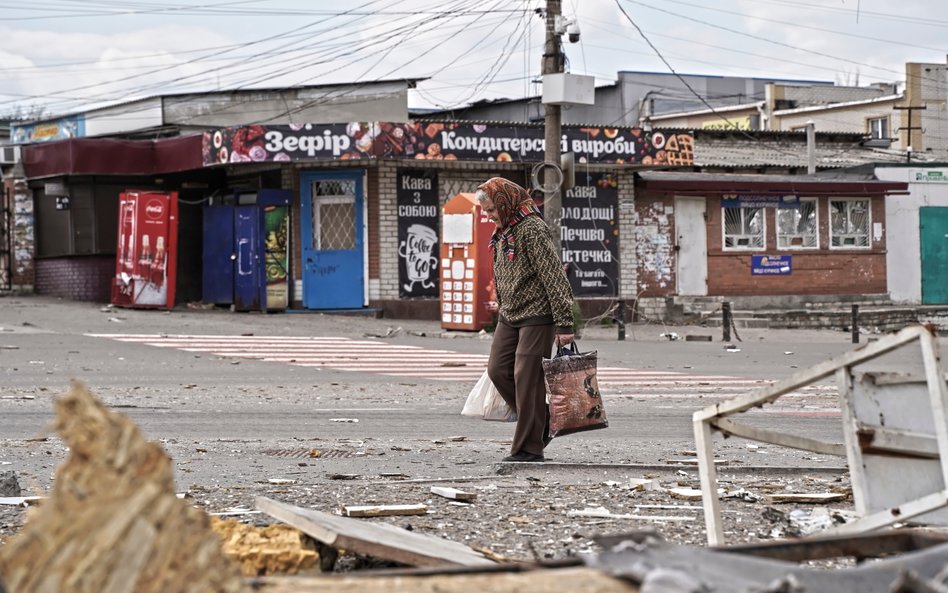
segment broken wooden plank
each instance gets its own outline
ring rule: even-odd
[[[567,512],[567,516],[571,517],[594,518],[617,519],[625,519],[644,520],[664,522],[692,522],[696,520],[695,515],[686,516],[654,515],[621,514],[613,513],[602,507],[594,507],[581,510],[571,510]]]
[[[462,544],[436,537],[408,531],[385,523],[369,523],[349,518],[336,516],[310,509],[305,509],[263,497],[257,497],[256,508],[283,522],[293,526],[326,545],[351,552],[413,566],[485,566],[495,564]]]
[[[703,500],[703,490],[699,489],[680,487],[672,488],[666,490],[672,497],[687,500]],[[724,495],[724,489],[720,487],[717,491],[718,496]]]
[[[477,494],[472,492],[467,492],[457,489],[449,487],[444,487],[432,486],[430,490],[431,493],[448,499],[461,501],[464,502],[472,502],[477,499]]]
[[[321,577],[266,577],[254,580],[257,593],[364,593],[368,591],[384,591],[390,593],[468,593],[474,591],[489,591],[493,593],[567,593],[578,591],[589,593],[632,593],[639,590],[635,585],[610,576],[601,571],[582,567],[573,567],[561,569],[520,571],[516,572],[430,575],[421,576],[401,575],[370,576],[336,575]]]
[[[427,513],[427,506],[423,504],[411,504],[407,505],[348,505],[343,507],[343,512],[346,517],[370,517],[393,516],[412,516],[423,515]]]
[[[776,493],[768,495],[768,501],[776,503],[806,503],[817,504],[842,501],[846,499],[849,494],[843,493]]]
[[[7,506],[28,506],[33,503],[41,500],[46,497],[34,496],[19,496],[17,497],[0,497],[0,505]]]
[[[683,458],[681,459],[673,459],[667,460],[667,463],[671,465],[683,465],[696,466],[700,464],[697,458]],[[714,459],[713,462],[716,466],[728,465],[729,461],[722,459]]]

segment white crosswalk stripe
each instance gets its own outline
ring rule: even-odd
[[[225,357],[275,362],[305,367],[378,374],[402,378],[473,382],[478,379],[486,367],[488,355],[463,353],[454,351],[384,343],[379,341],[334,337],[242,336],[154,334],[86,334],[91,337],[112,339],[125,342]],[[720,375],[691,374],[672,371],[646,370],[617,367],[600,367],[597,375],[603,394],[621,397],[730,397],[769,385],[771,381]],[[837,392],[834,385],[817,385],[801,389],[796,395],[831,396]]]

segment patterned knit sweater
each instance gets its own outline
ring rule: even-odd
[[[501,249],[494,249],[493,264],[500,316],[503,321],[515,327],[555,323],[557,333],[573,333],[573,317],[572,312],[573,294],[550,235],[549,228],[541,217],[533,215],[525,218],[513,227],[516,248],[514,260],[508,259]]]

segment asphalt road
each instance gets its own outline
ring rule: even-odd
[[[483,357],[489,352],[490,337],[441,331],[437,323],[299,313],[261,314],[184,308],[173,311],[125,310],[39,297],[0,298],[0,471],[14,469],[27,487],[48,488],[55,466],[66,455],[62,443],[49,431],[54,399],[74,380],[81,381],[109,405],[133,418],[149,438],[159,440],[174,458],[181,487],[206,484],[233,485],[291,473],[403,473],[414,478],[491,474],[508,449],[512,426],[462,417],[458,414],[473,382],[427,379],[421,362],[445,356],[444,350]],[[852,349],[849,334],[829,331],[741,330],[733,349],[725,349],[719,329],[649,325],[628,326],[626,341],[617,341],[615,328],[587,327],[580,349],[599,351],[600,367],[682,375],[667,384],[616,384],[602,386],[610,428],[556,439],[548,450],[548,460],[563,463],[562,472],[578,464],[664,464],[693,450],[691,413],[736,392],[760,387],[754,380],[777,380]],[[124,341],[90,334],[222,336],[250,338],[331,337],[424,349],[422,358],[398,363],[403,375],[309,367],[205,351],[197,352]],[[839,410],[829,383],[752,414],[752,421],[810,436],[840,440]],[[846,461],[768,447],[754,449],[736,438],[719,445],[721,455],[748,466],[797,467],[841,466]],[[920,368],[916,347],[904,349],[872,365],[872,369],[911,370]],[[305,451],[315,447],[339,453],[309,464],[298,462]],[[684,341],[688,334],[713,336],[710,342]],[[735,385],[713,379],[724,376],[742,380]],[[671,341],[661,335],[671,333],[683,339]],[[373,354],[360,359],[371,364]]]

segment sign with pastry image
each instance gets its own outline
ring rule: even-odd
[[[203,137],[203,162],[205,166],[246,162],[372,159],[458,160],[509,162],[541,162],[544,158],[545,141],[543,126],[504,124],[500,125],[468,122],[351,122],[334,124],[255,125],[206,131]],[[691,166],[694,161],[694,138],[691,133],[670,131],[646,131],[636,128],[563,126],[560,151],[574,153],[578,163],[604,163]]]

